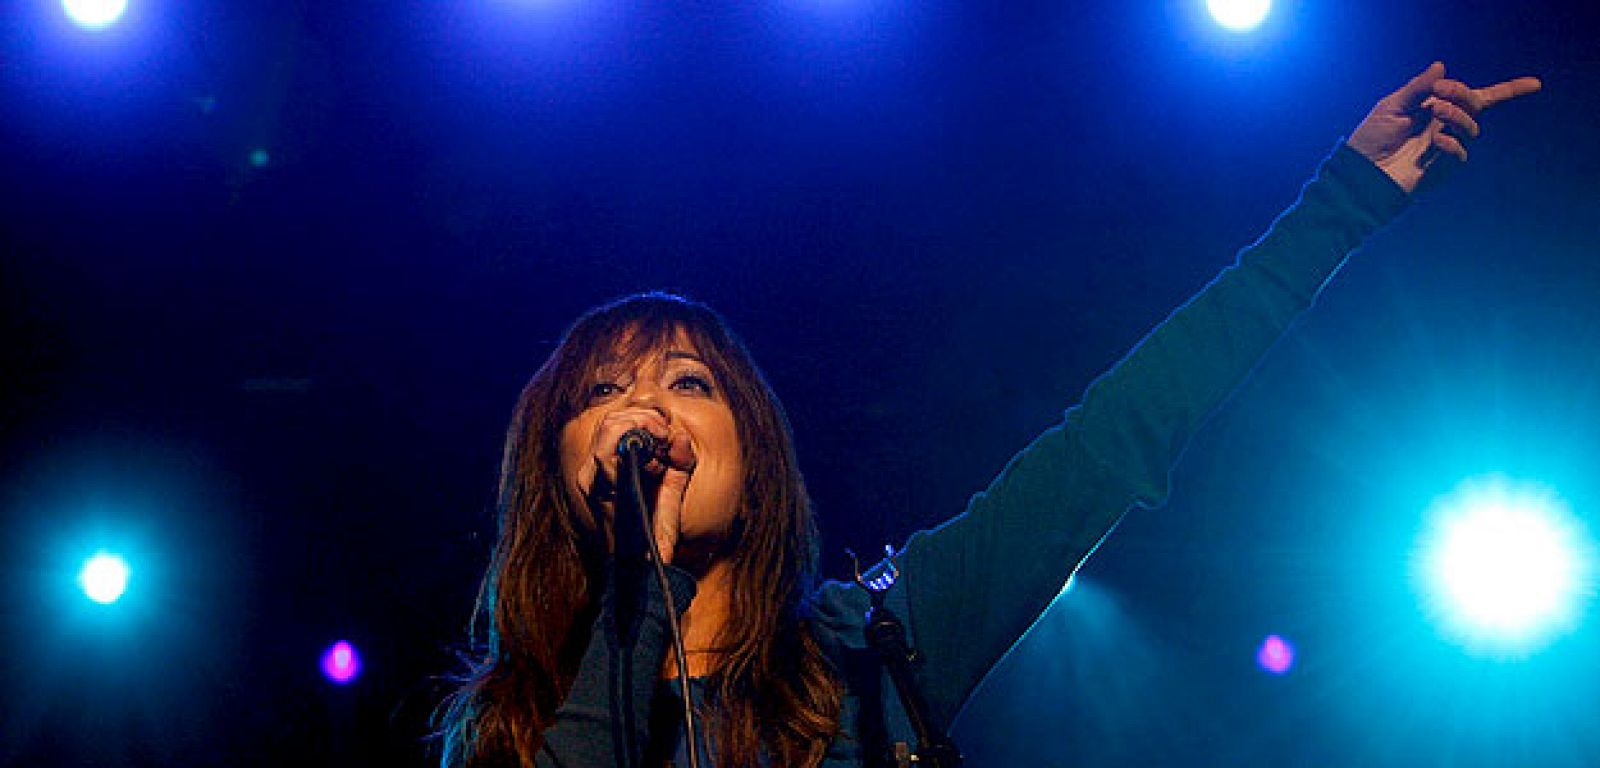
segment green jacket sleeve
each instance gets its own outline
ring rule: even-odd
[[[1011,460],[987,490],[974,496],[965,513],[936,529],[913,536],[900,559],[909,613],[907,624],[924,660],[919,672],[932,709],[947,725],[976,685],[1049,604],[1072,573],[1131,505],[1157,506],[1166,498],[1169,472],[1193,432],[1251,370],[1363,239],[1403,210],[1409,198],[1369,161],[1342,143],[1259,241],[1242,251],[1235,262],[1151,332],[1128,355],[1089,386],[1081,403]]]

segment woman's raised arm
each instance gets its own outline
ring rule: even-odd
[[[1132,504],[1156,506],[1166,497],[1168,474],[1195,430],[1240,383],[1363,239],[1398,214],[1441,153],[1464,159],[1463,141],[1479,133],[1476,118],[1487,106],[1539,89],[1538,80],[1522,78],[1475,90],[1443,76],[1443,65],[1435,64],[1379,103],[1346,142],[1340,143],[1287,211],[1212,282],[1169,316],[1114,367],[1095,381],[1064,421],[1019,453],[986,491],[975,496],[964,514],[937,529],[912,537],[900,560],[908,623],[925,660],[922,671],[930,703],[948,723],[972,689],[1049,604],[1069,576]]]

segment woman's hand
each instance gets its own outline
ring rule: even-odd
[[[663,563],[671,563],[679,534],[682,506],[689,479],[696,464],[695,452],[688,434],[680,430],[674,430],[661,411],[649,407],[627,407],[605,415],[596,429],[591,444],[592,466],[588,477],[579,477],[579,485],[596,519],[610,521],[609,530],[615,531],[615,501],[620,460],[616,449],[624,434],[635,429],[642,429],[656,438],[658,450],[642,468],[645,476],[657,478],[653,508],[654,537]]]
[[[1472,88],[1459,81],[1445,78],[1445,66],[1436,61],[1400,89],[1381,99],[1349,138],[1348,144],[1373,162],[1408,193],[1413,192],[1440,153],[1448,154],[1461,161],[1468,159],[1463,141],[1477,137],[1481,131],[1476,118],[1484,110],[1493,105],[1540,90],[1542,83],[1535,77],[1521,77],[1481,88]]]

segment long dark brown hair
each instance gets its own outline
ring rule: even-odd
[[[440,711],[443,764],[449,768],[530,765],[574,679],[597,614],[607,555],[603,536],[587,533],[566,493],[558,442],[562,427],[583,409],[593,378],[607,356],[636,360],[684,333],[721,385],[736,422],[745,473],[731,558],[733,582],[729,621],[718,644],[728,651],[708,681],[712,713],[709,731],[721,768],[758,765],[766,759],[783,766],[817,766],[837,728],[842,691],[834,671],[806,625],[803,601],[813,587],[816,570],[816,530],[783,409],[745,350],[720,317],[705,305],[665,293],[633,295],[594,309],[577,320],[521,393],[508,431],[500,473],[498,538],[478,601],[468,670]]]

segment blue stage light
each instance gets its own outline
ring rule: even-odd
[[[80,27],[91,30],[97,30],[105,28],[116,22],[123,14],[127,6],[127,0],[63,0],[62,5],[69,18]]]
[[[1252,30],[1262,23],[1270,10],[1271,4],[1270,0],[1207,0],[1207,8],[1217,23],[1230,30],[1240,32]]]
[[[1593,587],[1592,544],[1565,503],[1548,488],[1495,476],[1467,481],[1434,503],[1417,552],[1415,576],[1427,609],[1446,635],[1475,652],[1502,657],[1526,656],[1576,625]]]
[[[125,593],[130,575],[129,565],[118,555],[102,552],[90,558],[79,572],[78,581],[86,596],[95,602],[102,604],[109,604],[118,600]]]

